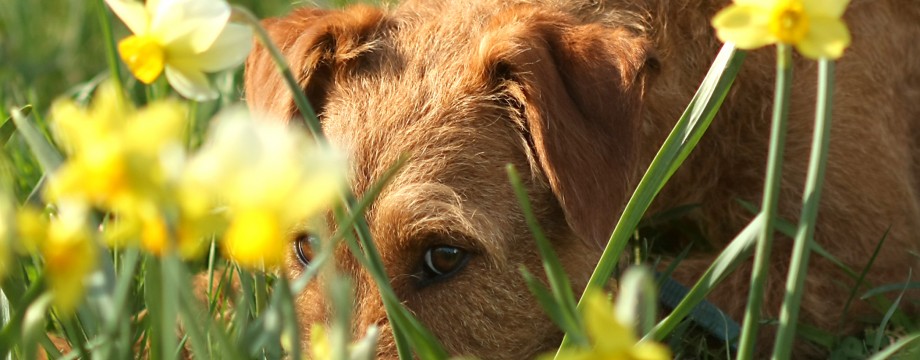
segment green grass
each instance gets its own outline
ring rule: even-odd
[[[190,351],[200,358],[253,359],[303,356],[292,300],[320,271],[329,271],[330,246],[324,246],[301,278],[288,279],[242,269],[220,257],[213,242],[206,258],[183,262],[174,253],[158,258],[133,248],[105,250],[97,270],[90,275],[86,298],[73,315],[59,313],[50,306],[42,258],[33,254],[19,256],[0,284],[7,303],[0,303],[0,357],[33,358],[41,351],[51,358],[74,359],[174,358]],[[11,204],[41,204],[42,177],[63,161],[47,122],[52,101],[63,96],[86,104],[96,87],[112,75],[107,60],[107,46],[98,6],[102,1],[47,0],[1,2],[0,10],[0,121],[8,118],[0,128],[0,179]],[[661,258],[652,245],[673,228],[692,238],[700,235],[684,221],[693,205],[659,214],[645,214],[652,200],[705,134],[744,60],[745,52],[726,46],[631,198],[588,287],[602,288],[617,268],[624,252],[631,251],[637,263],[653,264]],[[647,278],[621,289],[619,306],[643,314],[638,336],[668,344],[675,355],[682,358],[730,358],[727,347],[685,319],[692,309],[741,261],[750,260],[756,248],[768,258],[770,244],[758,239],[757,233],[773,228],[797,239],[799,257],[828,256],[808,241],[815,213],[803,211],[803,218],[794,223],[774,217],[770,202],[764,202],[765,212],[752,208],[759,216],[726,248],[703,276],[680,305],[661,319],[653,319],[657,304]],[[362,213],[401,165],[401,161],[360,199],[349,193],[335,210],[341,232],[329,235],[328,244],[345,244],[373,276],[380,290],[401,358],[444,359],[447,353],[393,292]],[[882,358],[904,348],[920,353],[920,321],[898,312],[898,301],[877,300],[875,304],[884,317],[876,324],[868,324],[862,336],[842,338],[822,330],[796,325],[798,293],[793,293],[784,308],[785,319],[762,319],[781,322],[782,334],[775,353],[786,359],[793,336],[803,336],[826,348],[834,359]],[[512,168],[509,173],[544,261],[548,288],[525,269],[522,275],[551,319],[568,333],[559,353],[592,343],[581,314],[584,310],[529,209],[527,198]],[[335,272],[329,289],[336,313],[328,331],[334,358],[369,358],[376,335],[350,340],[350,281]],[[241,98],[241,71],[214,75],[222,96],[219,100],[192,105],[190,148],[200,145],[212,115]],[[291,7],[288,0],[231,1],[261,18],[285,13]],[[151,90],[133,79],[121,64],[117,73],[131,101],[144,105]],[[202,304],[189,291],[169,291],[174,288],[191,288],[192,276],[209,273],[208,304]],[[816,163],[810,189],[820,190],[822,160]],[[118,20],[111,20],[115,40],[129,34]],[[52,342],[64,339],[74,351],[60,354]],[[757,320],[749,318],[743,338],[750,339]],[[317,138],[323,138],[314,119],[306,119]],[[864,276],[863,269],[846,269],[857,280]],[[99,212],[94,219],[97,224],[112,220]],[[898,293],[898,284],[877,290]],[[340,6],[349,1],[329,1],[327,6]],[[310,105],[303,99],[297,99],[302,111]],[[353,341],[359,344],[347,355],[347,345]],[[804,203],[802,209],[815,209],[814,203]],[[44,210],[52,214],[57,209],[52,205]],[[794,276],[789,287],[800,286]]]

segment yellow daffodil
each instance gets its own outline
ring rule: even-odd
[[[615,315],[613,306],[603,293],[593,291],[585,294],[586,305],[582,313],[592,345],[592,349],[574,349],[566,351],[561,354],[561,359],[568,360],[663,360],[671,358],[670,351],[663,345],[657,343],[644,341],[640,342],[633,330],[621,322]]]
[[[134,0],[106,0],[111,9],[134,34],[118,43],[119,53],[129,69],[142,83],[150,84],[165,72],[168,81],[177,92],[190,99],[202,101],[216,98],[217,94],[211,87],[205,74],[221,71],[240,65],[251,49],[252,32],[250,28],[229,22],[231,8],[224,0],[149,0],[144,4]]]
[[[333,355],[332,337],[329,335],[330,330],[325,326],[315,322],[311,327],[310,334],[310,358],[316,360],[328,360],[341,357]],[[362,338],[346,346],[345,349],[346,353],[344,358],[352,360],[370,360],[375,358],[375,354],[376,344],[379,333],[377,327],[370,327]]]
[[[190,162],[185,181],[191,186],[211,192],[212,196],[226,204],[230,222],[223,240],[223,248],[226,254],[243,266],[255,269],[280,265],[287,240],[287,234],[296,224],[327,209],[337,199],[345,178],[344,160],[332,151],[313,145],[307,138],[303,130],[290,128],[278,122],[259,122],[252,119],[242,110],[229,110],[216,119],[208,140],[198,154]]]
[[[82,202],[114,214],[111,221],[104,224],[105,238],[110,244],[119,244],[126,241],[137,241],[147,250],[159,256],[176,238],[181,254],[191,257],[199,247],[205,231],[194,231],[200,220],[207,217],[207,211],[198,206],[193,209],[178,196],[176,189],[185,164],[184,133],[187,127],[187,110],[177,101],[157,101],[139,110],[124,101],[114,86],[107,84],[98,91],[90,108],[85,109],[69,101],[57,102],[52,109],[53,131],[68,155],[67,160],[50,179],[47,191],[48,198],[53,201],[65,200]],[[167,224],[166,215],[176,219],[175,223]]]
[[[812,59],[825,58],[837,59],[851,42],[849,31],[841,18],[850,0],[734,0],[734,4],[721,11],[714,17],[712,22],[717,31],[717,35],[722,41],[735,43],[740,49],[752,49],[775,43],[791,44],[803,55]]]
[[[98,91],[90,109],[85,109],[70,101],[58,101],[52,108],[52,126],[56,136],[68,155],[68,160],[53,177],[48,190],[51,199],[76,198],[107,209],[132,208],[152,197],[162,196],[164,185],[171,173],[179,173],[177,169],[170,169],[170,157],[183,157],[183,135],[187,125],[185,108],[177,102],[167,101],[156,102],[138,111],[122,100],[114,86],[106,85]]]
[[[328,335],[327,335],[325,326],[318,324],[314,324],[311,326],[310,337],[310,344],[311,358],[318,360],[327,360],[332,359],[332,354],[330,342]]]
[[[44,260],[44,277],[53,296],[55,306],[64,314],[72,313],[83,297],[84,290],[83,279],[95,269],[97,261],[97,247],[87,226],[86,211],[78,207],[65,207],[59,211],[57,216],[51,219],[35,209],[26,207],[18,214],[19,235],[29,251],[37,251]]]

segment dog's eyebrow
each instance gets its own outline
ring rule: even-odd
[[[461,196],[448,185],[431,182],[407,184],[396,187],[394,191],[383,193],[378,200],[372,214],[373,222],[378,234],[396,243],[398,248],[416,248],[432,244],[425,244],[432,236],[436,236],[455,245],[469,247],[476,251],[480,252],[497,266],[506,264],[505,250],[500,239],[508,235],[497,233],[502,228],[473,205],[464,203]]]

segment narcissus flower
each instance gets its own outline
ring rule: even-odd
[[[370,360],[375,358],[375,353],[377,338],[379,333],[376,327],[369,327],[364,337],[346,346],[344,356],[333,356],[338,354],[333,354],[332,340],[327,327],[321,324],[316,323],[311,326],[310,335],[310,358],[316,360],[328,360],[338,358],[343,358],[351,360]]]
[[[332,354],[330,342],[328,335],[327,336],[325,326],[318,324],[314,324],[311,326],[310,337],[310,346],[311,358],[324,360],[328,359],[332,359]]]
[[[179,170],[175,169],[173,157],[182,157],[184,132],[187,127],[187,111],[180,103],[172,101],[159,101],[139,110],[121,99],[115,87],[108,84],[98,90],[90,108],[86,109],[68,100],[60,101],[54,104],[51,114],[53,131],[69,158],[54,175],[48,189],[48,194],[52,200],[63,198],[79,199],[106,209],[131,209],[150,199],[164,196],[165,185],[169,177],[177,177]]]
[[[841,18],[850,0],[734,0],[734,4],[719,12],[713,19],[712,24],[716,29],[717,35],[722,41],[735,43],[740,49],[752,49],[775,43],[791,44],[803,55],[812,59],[825,58],[835,59],[840,57],[851,40],[849,32]]]
[[[97,245],[88,229],[85,210],[78,207],[63,207],[56,216],[50,219],[38,210],[26,206],[18,215],[18,231],[27,251],[38,251],[44,262],[44,277],[53,296],[53,302],[60,312],[64,314],[72,313],[83,297],[84,289],[84,278],[95,269],[97,262]]]
[[[670,352],[665,346],[657,343],[645,341],[640,342],[633,330],[624,324],[616,317],[613,305],[602,292],[592,291],[585,294],[586,305],[582,313],[592,345],[592,349],[574,349],[563,352],[560,358],[566,360],[663,360],[672,358]]]
[[[114,214],[103,226],[105,239],[111,244],[135,242],[151,253],[162,254],[175,239],[182,255],[193,256],[207,230],[201,229],[210,209],[187,201],[179,193],[179,180],[185,165],[184,134],[187,127],[187,110],[181,103],[174,101],[158,101],[138,110],[124,101],[115,87],[109,84],[104,86],[98,91],[89,109],[83,108],[70,101],[59,101],[52,109],[52,126],[55,135],[68,155],[68,160],[51,176],[46,194],[51,201],[76,201]]]
[[[224,0],[148,0],[145,4],[132,0],[105,0],[113,11],[134,34],[118,43],[119,53],[133,75],[143,83],[150,84],[165,72],[168,82],[182,95],[190,99],[202,101],[215,98],[217,94],[211,87],[205,74],[224,70],[240,65],[251,49],[252,30],[245,26],[229,22],[231,7]]]
[[[288,232],[297,224],[328,209],[338,197],[345,180],[345,160],[332,150],[318,146],[309,141],[303,130],[290,128],[278,122],[254,121],[241,109],[226,111],[217,117],[206,142],[199,153],[190,161],[186,182],[191,187],[207,191],[226,205],[229,222],[223,241],[223,248],[227,256],[244,266],[255,269],[272,267],[281,264],[284,251],[288,242]]]

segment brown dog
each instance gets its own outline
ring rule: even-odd
[[[454,353],[493,359],[523,359],[556,346],[561,335],[537,306],[517,271],[521,264],[538,273],[542,265],[503,169],[513,163],[523,174],[539,218],[577,289],[582,289],[631,190],[696,89],[721,44],[714,36],[709,19],[729,1],[645,1],[480,0],[472,1],[407,1],[388,11],[358,5],[341,11],[304,9],[265,23],[320,116],[327,138],[351,154],[353,190],[360,195],[404,153],[412,158],[366,215],[397,295]],[[835,123],[816,241],[857,272],[864,267],[887,228],[891,230],[868,278],[873,285],[907,281],[909,268],[916,267],[920,216],[920,151],[920,7],[898,0],[854,1],[846,14],[854,42],[837,67]],[[716,247],[724,246],[753,216],[737,200],[759,203],[764,175],[775,62],[772,47],[750,53],[732,91],[702,143],[659,197],[656,210],[697,203],[700,208],[691,215]],[[800,203],[811,137],[816,79],[816,63],[797,58],[781,201],[781,216],[795,220]],[[827,329],[836,328],[854,281],[824,258],[813,255],[800,321]],[[265,50],[258,47],[247,63],[246,94],[251,108],[287,119],[298,117],[292,99]],[[354,325],[359,333],[372,323],[383,327],[379,356],[395,358],[395,349],[381,301],[371,279],[342,248],[337,250],[339,267],[354,277],[357,308]],[[782,296],[792,241],[780,236],[775,247],[763,316],[775,319]],[[748,263],[708,298],[740,321],[750,275]],[[302,325],[328,319],[320,283],[314,283],[298,300]],[[675,278],[691,285],[715,254],[695,253],[678,267]],[[871,313],[866,303],[851,306],[842,333],[861,328],[858,318]],[[292,253],[290,267],[295,276],[303,269]]]

